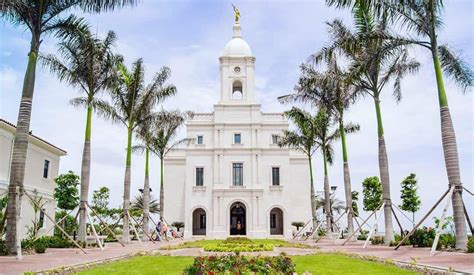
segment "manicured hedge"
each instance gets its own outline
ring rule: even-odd
[[[205,251],[222,252],[233,252],[237,253],[244,252],[253,252],[268,251],[272,251],[273,249],[273,245],[269,244],[237,243],[224,243],[220,244],[209,244],[204,246],[203,248]]]

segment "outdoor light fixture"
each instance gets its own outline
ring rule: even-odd
[[[332,186],[330,187],[332,192],[335,192],[337,188],[337,186]]]

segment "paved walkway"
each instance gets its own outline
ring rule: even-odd
[[[90,248],[86,249],[87,255],[78,249],[68,248],[57,249],[51,248],[47,249],[46,253],[42,254],[24,255],[22,261],[16,260],[15,256],[0,256],[0,274],[20,274],[27,271],[37,271],[61,267],[61,266],[81,264],[90,262],[101,261],[109,259],[122,257],[128,254],[141,251],[149,251],[157,249],[163,245],[177,244],[183,241],[178,240],[163,243],[157,242],[153,243],[148,241],[144,242],[142,247],[137,241],[123,247],[118,243],[106,243],[103,252],[98,248]]]
[[[103,261],[108,259],[119,258],[135,252],[158,250],[162,245],[177,244],[183,241],[178,240],[163,243],[158,243],[144,242],[142,247],[138,242],[133,242],[125,247],[117,243],[107,243],[103,252],[98,248],[92,248],[86,249],[87,254],[82,253],[79,249],[48,249],[45,254],[24,255],[21,261],[16,260],[15,257],[0,257],[0,274],[20,274],[26,271],[37,271],[67,266],[99,261]],[[423,248],[401,247],[396,251],[390,247],[369,245],[366,249],[362,248],[363,242],[352,242],[341,247],[342,240],[321,240],[317,243],[309,242],[304,243],[320,247],[319,251],[326,251],[330,252],[339,251],[374,256],[381,258],[409,263],[416,259],[416,263],[444,269],[451,268],[457,271],[469,273],[474,273],[474,254],[461,253],[457,252],[439,252],[434,256],[429,256],[429,248]],[[200,248],[192,248],[188,249],[168,250],[160,250],[155,252],[162,254],[167,254],[175,256],[197,256],[211,254],[213,252],[205,252]],[[277,255],[281,252],[285,252],[290,255],[302,255],[314,253],[314,249],[302,249],[275,247],[275,251],[266,252],[244,253],[242,254],[254,254]]]
[[[414,248],[410,246],[403,246],[396,250],[392,247],[388,247],[379,245],[369,245],[364,249],[363,247],[364,241],[349,242],[344,246],[340,246],[344,240],[321,240],[316,244],[308,242],[306,244],[316,245],[323,251],[342,251],[364,255],[368,255],[386,259],[391,259],[397,261],[405,262],[409,263],[415,260],[417,264],[428,265],[434,267],[439,267],[444,269],[451,268],[457,271],[468,273],[474,273],[474,254],[463,253],[459,252],[436,252],[435,256],[430,256],[430,248]]]

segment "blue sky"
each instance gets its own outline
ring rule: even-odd
[[[219,79],[218,57],[232,35],[233,13],[229,1],[144,1],[136,7],[98,15],[84,15],[102,37],[108,30],[114,30],[118,35],[117,52],[123,54],[128,64],[142,56],[146,66],[148,79],[162,66],[170,66],[172,73],[171,82],[178,87],[178,95],[164,103],[164,108],[209,112],[219,96]],[[262,110],[270,112],[283,111],[289,107],[278,103],[275,97],[292,91],[299,75],[298,66],[329,41],[324,22],[341,17],[347,25],[351,23],[350,13],[325,6],[323,1],[235,1],[242,14],[241,22],[243,37],[249,43],[256,58],[256,83],[257,99],[262,105]],[[406,78],[402,83],[403,101],[395,104],[388,86],[382,97],[382,109],[390,167],[393,200],[398,204],[400,181],[412,171],[418,175],[423,207],[418,215],[425,212],[448,187],[442,152],[439,124],[439,112],[434,75],[429,53],[423,50],[415,50],[411,53],[421,62],[422,66],[418,74]],[[69,99],[78,95],[77,91],[61,83],[42,66],[38,66],[31,130],[35,133],[69,152],[61,161],[60,173],[72,170],[79,174],[86,112],[68,105]],[[125,129],[119,125],[114,125],[94,116],[93,125],[91,191],[105,185],[111,188],[113,205],[118,206],[122,200],[125,153]],[[30,36],[23,28],[2,22],[0,26],[0,116],[15,124],[16,120]],[[361,191],[361,182],[365,177],[378,175],[376,122],[371,98],[364,98],[351,108],[348,120],[361,124],[361,131],[348,137],[348,148],[352,175],[353,189]],[[474,143],[473,94],[465,94],[451,81],[446,78],[446,87],[457,137],[463,184],[473,190]],[[473,65],[473,23],[474,3],[467,0],[445,1],[445,24],[439,35],[439,40],[461,51],[466,61]],[[342,169],[339,144],[335,144],[336,152],[335,164],[330,169],[330,183],[339,187],[337,196],[343,198]],[[133,155],[132,184],[133,196],[143,184],[144,159],[141,155]],[[157,198],[159,174],[159,162],[155,157],[151,163],[151,185]],[[322,164],[318,153],[315,158],[316,188],[322,191]],[[46,36],[40,50],[44,53],[54,53],[56,40]],[[466,195],[469,209],[473,209],[473,200]]]

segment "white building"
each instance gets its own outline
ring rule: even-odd
[[[30,133],[27,155],[24,183],[25,190],[33,197],[35,189],[37,192],[37,196],[42,197],[43,211],[52,217],[55,217],[55,208],[56,204],[53,195],[56,185],[54,181],[58,174],[60,157],[67,155],[65,151]],[[17,128],[12,124],[0,118],[0,197],[4,196],[8,190],[10,174],[10,167],[13,148],[14,136]],[[22,197],[20,233],[20,239],[27,237],[27,227],[32,225],[32,221],[34,218],[34,210],[26,195]],[[53,235],[52,230],[46,234],[46,232],[53,224],[41,211],[37,214],[37,218],[42,226],[38,233],[41,235]]]
[[[245,235],[252,238],[266,238],[274,235],[287,238],[292,237],[292,222],[297,221],[307,222],[311,217],[309,171],[307,158],[301,152],[277,147],[274,135],[279,134],[290,125],[282,113],[261,113],[261,105],[255,101],[255,59],[248,44],[242,39],[240,26],[237,22],[233,28],[233,38],[225,47],[219,60],[221,85],[219,102],[215,104],[213,113],[197,113],[187,124],[187,136],[195,139],[195,143],[184,149],[172,150],[165,159],[165,218],[170,223],[176,221],[185,222],[185,238],[204,234],[207,238],[225,238],[231,235]]]

